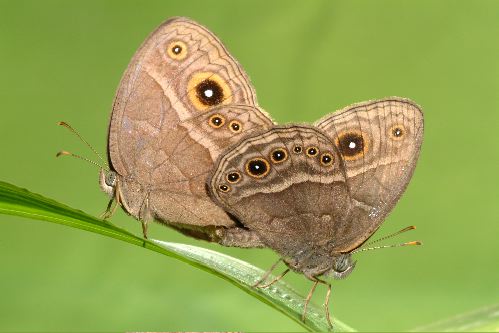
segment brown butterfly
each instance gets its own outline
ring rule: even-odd
[[[131,215],[142,222],[144,237],[147,237],[147,223],[154,220],[165,224],[193,237],[219,242],[218,229],[230,230],[238,227],[235,221],[208,197],[205,187],[207,177],[221,152],[247,135],[257,133],[272,126],[273,122],[258,106],[254,90],[246,74],[216,36],[199,24],[186,18],[172,18],[161,25],[149,36],[135,54],[123,76],[116,94],[109,128],[108,147],[109,172],[101,171],[100,182],[101,188],[112,197],[106,218],[114,211],[112,204],[119,204]]]
[[[208,183],[213,199],[247,228],[237,230],[246,233],[253,244],[257,238],[263,245],[276,251],[288,267],[275,281],[291,270],[302,274],[315,283],[307,298],[303,316],[307,305],[318,283],[327,284],[326,308],[328,304],[331,284],[319,278],[324,275],[344,279],[356,265],[350,256],[373,235],[400,198],[412,175],[418,158],[423,136],[423,117],[420,107],[407,99],[389,98],[381,100],[365,102],[351,106],[323,118],[313,126],[305,125],[276,126],[265,132],[254,135],[241,141],[220,156]],[[420,242],[410,242],[403,245],[416,245]],[[245,237],[239,236],[239,242]]]

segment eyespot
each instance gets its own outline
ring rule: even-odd
[[[230,191],[230,187],[228,185],[222,184],[223,185],[219,185],[219,190],[225,193]]]
[[[193,75],[187,85],[188,95],[191,102],[198,111],[203,111],[211,107],[223,104],[229,104],[232,100],[232,96],[231,91],[225,80],[215,73],[209,72],[201,72]]]
[[[334,161],[333,155],[328,152],[326,152],[322,154],[321,157],[320,162],[321,160],[321,164],[328,167],[333,165]]]
[[[237,133],[239,133],[242,129],[242,125],[239,121],[235,120],[234,120],[229,123],[229,128],[232,132]]]
[[[236,183],[240,181],[241,177],[240,173],[238,172],[232,172],[228,174],[226,178],[229,183]]]
[[[393,126],[392,126],[389,132],[389,137],[390,135],[391,139],[398,141],[403,139],[406,133],[405,127],[402,125],[395,125]]]
[[[308,147],[306,151],[306,155],[310,157],[316,156],[319,152],[319,149],[316,147]]]
[[[301,146],[297,145],[293,148],[293,152],[297,154],[300,154],[302,151],[303,150]]]
[[[281,163],[288,159],[288,154],[286,150],[282,148],[277,148],[272,151],[270,155],[270,158],[273,163]]]
[[[247,162],[245,167],[246,171],[247,174],[255,178],[262,178],[266,176],[270,171],[270,165],[268,161],[262,158],[253,158]]]
[[[209,119],[209,125],[214,128],[219,128],[224,125],[225,121],[224,117],[219,114],[214,114],[216,115],[212,115]]]
[[[180,41],[173,41],[168,45],[166,50],[169,57],[175,60],[183,60],[187,55],[187,50],[188,52],[187,46],[184,42]]]
[[[347,160],[354,160],[366,154],[368,150],[368,143],[361,131],[350,131],[340,134],[336,140],[336,144],[338,147],[343,157]]]

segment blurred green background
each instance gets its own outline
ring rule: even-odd
[[[83,162],[68,158],[56,160],[55,153],[62,148],[91,157],[91,153],[75,137],[55,123],[62,119],[74,125],[100,152],[105,152],[107,127],[114,92],[130,58],[146,36],[164,20],[172,16],[189,16],[215,31],[250,75],[262,105],[279,122],[309,122],[351,103],[394,95],[408,97],[422,105],[425,112],[425,136],[421,157],[408,190],[376,236],[413,224],[419,229],[388,243],[421,238],[425,246],[374,251],[357,255],[357,269],[348,279],[333,283],[332,313],[358,330],[401,330],[408,329],[499,301],[499,136],[499,1],[366,1],[60,1],[0,1],[0,178],[96,215],[103,211],[108,201],[97,185],[98,169]],[[0,215],[0,331],[218,330],[271,331],[296,331],[302,328],[271,308],[224,281],[185,264],[115,240],[58,225]],[[205,246],[240,258],[265,269],[278,257],[269,250],[232,249],[193,240],[155,224],[149,234],[155,238]],[[140,235],[140,225],[120,211],[111,221]],[[312,283],[294,273],[285,279],[305,295]],[[313,299],[321,305],[325,291],[322,287]]]

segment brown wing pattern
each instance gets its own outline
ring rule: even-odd
[[[325,117],[317,122],[316,126],[327,134],[333,141],[338,148],[344,161],[348,187],[355,206],[349,218],[345,223],[352,224],[350,228],[341,228],[336,236],[338,240],[336,249],[346,252],[358,247],[374,233],[395,205],[405,190],[413,173],[419,154],[423,136],[423,116],[419,106],[407,99],[393,97],[381,100],[365,102],[353,105],[331,115]]]
[[[186,18],[174,18],[161,25],[148,37],[133,57],[120,83],[115,99],[109,130],[108,153],[111,167],[125,179],[141,185],[144,192],[151,193],[149,200],[153,215],[158,219],[175,223],[195,224],[199,225],[214,224],[229,225],[233,223],[223,211],[209,200],[204,189],[206,176],[214,161],[225,147],[245,134],[270,126],[272,122],[257,106],[255,94],[246,74],[216,36],[200,25]],[[223,127],[210,126],[211,117],[217,115],[223,118]],[[229,130],[233,120],[241,124],[241,130],[236,132]],[[124,200],[133,193],[124,190]],[[139,201],[132,197],[130,201]]]

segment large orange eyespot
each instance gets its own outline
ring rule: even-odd
[[[268,161],[262,158],[253,158],[247,162],[245,167],[246,171],[247,174],[255,178],[262,178],[266,176],[270,171],[270,165]]]
[[[336,144],[338,147],[343,157],[347,160],[354,160],[366,154],[368,150],[368,143],[361,131],[349,131],[340,134],[336,140]]]
[[[197,110],[202,111],[215,106],[223,104],[229,104],[232,100],[232,96],[231,91],[227,83],[217,74],[210,72],[201,72],[194,74],[188,83],[187,90],[188,88],[188,95],[191,102]]]
[[[175,60],[183,60],[187,55],[188,51],[187,46],[184,42],[180,41],[173,41],[168,45],[166,50],[169,57]]]
[[[405,137],[406,133],[405,127],[402,125],[393,125],[390,129],[389,131],[389,135],[391,139],[398,141],[403,139]]]
[[[272,151],[270,155],[270,158],[273,163],[281,163],[287,160],[288,156],[288,155],[287,151],[283,148],[277,148]]]

